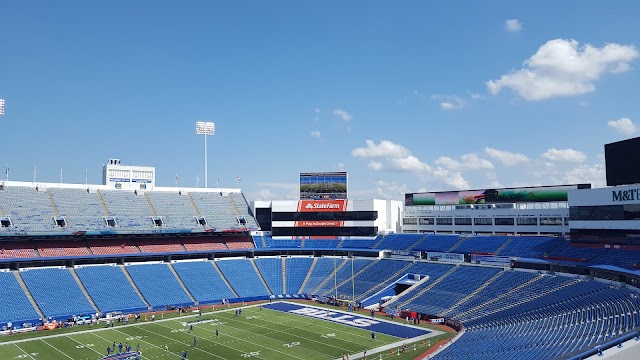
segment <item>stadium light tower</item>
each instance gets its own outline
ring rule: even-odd
[[[213,136],[215,132],[215,125],[213,122],[209,122],[198,121],[196,124],[196,131],[198,135],[204,135],[204,154],[205,176],[205,183],[204,187],[207,188],[208,186],[208,178],[207,155],[207,136]]]
[[[5,100],[0,98],[0,116],[4,115],[4,112]]]

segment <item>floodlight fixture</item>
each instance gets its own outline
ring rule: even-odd
[[[0,116],[4,115],[4,111],[5,101],[4,99],[0,99]]]
[[[208,186],[208,169],[207,162],[208,164],[207,155],[207,136],[213,136],[215,132],[215,124],[212,122],[197,121],[196,124],[196,134],[204,136],[204,155],[205,177],[205,183],[204,187],[207,188]]]

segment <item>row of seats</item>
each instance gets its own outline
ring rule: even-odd
[[[109,255],[151,253],[175,253],[191,251],[206,251],[244,249],[253,249],[253,242],[249,236],[225,236],[213,238],[208,237],[196,238],[183,238],[181,240],[162,238],[120,239],[41,240],[4,241],[0,242],[0,258],[6,259],[17,258],[56,258],[74,256]]]
[[[409,273],[429,277],[399,298],[388,307],[456,318],[464,323],[467,332],[455,343],[440,354],[436,358],[488,358],[520,356],[524,358],[555,358],[614,337],[640,325],[640,298],[636,292],[607,283],[579,278],[476,266],[384,259],[352,259],[296,257],[292,258],[266,257],[254,259],[231,259],[187,261],[183,262],[80,266],[75,269],[55,268],[28,269],[18,272],[0,272],[0,285],[5,293],[0,299],[0,322],[34,320],[38,315],[20,284],[20,278],[43,313],[49,317],[61,317],[116,310],[139,311],[149,305],[156,309],[198,303],[209,303],[236,297],[264,297],[284,291],[283,274],[286,279],[287,292],[303,293],[306,286],[328,294],[335,290],[334,285],[338,281],[338,291],[347,293],[352,273],[356,274],[357,298],[395,281],[398,275]],[[92,306],[83,288],[98,308]]]
[[[285,248],[304,248],[308,249],[323,248],[344,248],[400,250],[435,252],[447,252],[467,254],[489,254],[493,255],[526,258],[551,259],[577,262],[593,265],[613,265],[629,269],[640,269],[640,250],[594,248],[577,246],[562,238],[539,236],[478,236],[462,237],[458,235],[436,234],[389,234],[371,239],[274,239],[268,236],[254,237],[255,248],[270,248],[274,249]]]
[[[107,224],[106,219],[115,219],[116,229],[143,230],[158,230],[158,224],[153,222],[153,218],[162,218],[162,229],[199,229],[204,226],[224,230],[247,228],[258,229],[258,224],[252,215],[246,198],[240,193],[199,192],[189,193],[148,191],[143,193],[125,190],[103,190],[95,192],[89,192],[85,189],[56,188],[42,189],[31,187],[11,186],[0,189],[0,213],[11,220],[11,227],[0,228],[4,232],[37,232],[114,230],[113,224]],[[61,226],[53,219],[63,219],[67,223]],[[199,218],[205,218],[206,224],[199,223]]]

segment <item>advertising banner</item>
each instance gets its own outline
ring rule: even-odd
[[[461,191],[439,192],[411,193],[405,194],[405,205],[445,205],[468,204],[485,204],[512,203],[535,202],[563,202],[568,201],[568,191],[580,188],[591,187],[585,184],[575,185],[545,186],[537,187],[508,188],[496,189],[484,189]]]
[[[493,265],[509,266],[510,264],[510,257],[500,256],[475,255],[471,255],[471,262],[474,262],[482,264]]]
[[[340,227],[344,226],[344,221],[324,220],[320,220],[316,221],[296,221],[293,226],[300,227]]]
[[[347,200],[298,200],[298,205],[297,212],[342,212],[346,211],[347,207]]]
[[[433,261],[457,262],[464,262],[464,254],[453,253],[433,252],[427,252],[427,259]]]

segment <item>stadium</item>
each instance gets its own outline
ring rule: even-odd
[[[0,276],[3,291],[0,296],[1,358],[94,359],[175,358],[181,355],[196,359],[224,358],[305,359],[363,358],[508,359],[574,359],[605,355],[613,359],[637,354],[640,325],[640,253],[637,184],[594,189],[587,184],[406,194],[403,201],[348,199],[346,173],[301,173],[300,200],[255,201],[249,204],[240,188],[155,187],[155,168],[125,166],[113,158],[104,168],[102,185],[0,181]]]

